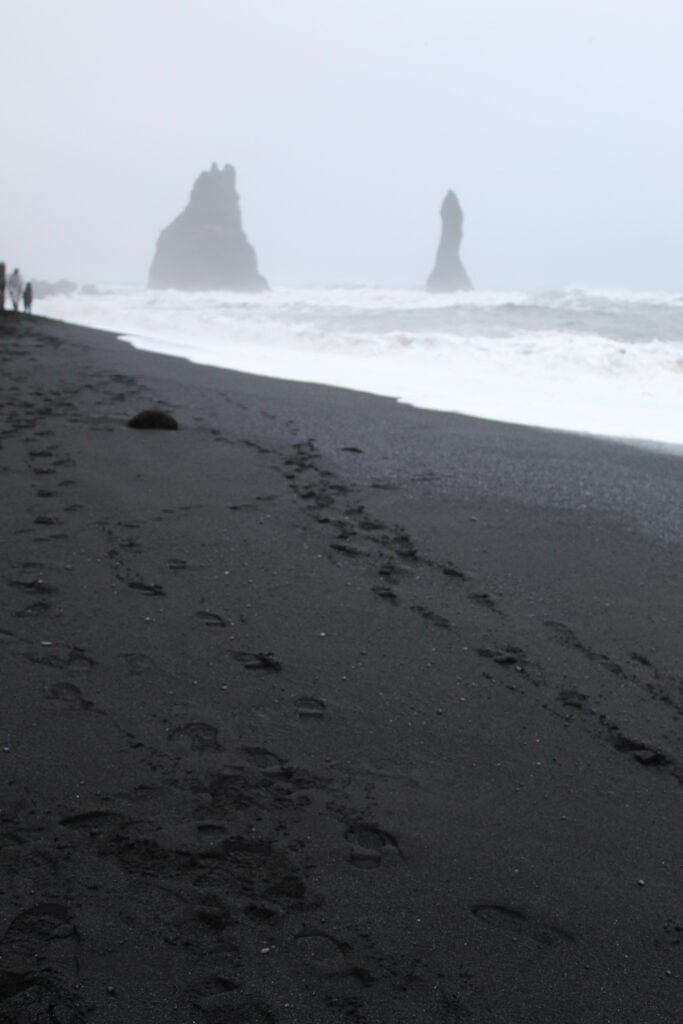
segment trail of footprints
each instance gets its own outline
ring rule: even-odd
[[[311,440],[294,444],[292,455],[285,459],[285,475],[294,491],[317,522],[334,528],[336,535],[329,548],[332,552],[350,558],[368,558],[378,563],[377,571],[382,581],[371,588],[377,597],[390,603],[399,604],[398,587],[403,577],[414,572],[418,566],[434,569],[461,583],[467,583],[471,580],[467,573],[450,566],[445,567],[421,556],[409,534],[400,526],[390,526],[369,514],[363,504],[352,502],[350,488],[338,481],[331,472],[321,469],[319,465],[320,457],[314,442]],[[411,610],[438,628],[451,629],[448,617],[422,605],[411,605]],[[467,598],[499,616],[503,614],[493,597],[485,592],[471,592],[466,594]],[[346,503],[340,517],[334,514],[340,498],[346,498]],[[361,450],[352,445],[342,450],[360,454]]]
[[[75,861],[85,853],[115,863],[140,886],[149,886],[168,895],[172,910],[163,921],[163,941],[171,945],[182,943],[202,953],[194,983],[195,1003],[209,1021],[226,1019],[218,1014],[242,1008],[247,1015],[227,1018],[250,1021],[270,1012],[268,1001],[252,985],[254,948],[264,953],[280,951],[283,982],[289,988],[295,975],[314,1003],[321,998],[365,1004],[373,988],[394,991],[405,972],[365,931],[358,931],[349,923],[325,924],[325,894],[309,881],[312,866],[305,851],[312,820],[324,812],[337,822],[339,864],[346,860],[351,871],[379,868],[388,859],[398,865],[404,860],[396,838],[377,825],[356,818],[348,799],[348,780],[333,773],[324,778],[292,765],[267,748],[247,746],[236,761],[192,779],[194,836],[180,846],[168,841],[163,809],[153,816],[147,799],[144,816],[135,813],[135,793],[130,794],[131,814],[99,806],[63,815],[58,826],[73,837]],[[249,825],[260,818],[269,825],[266,834]]]
[[[368,515],[363,505],[350,500],[350,489],[336,481],[332,474],[319,468],[320,457],[313,440],[295,443],[292,454],[285,460],[285,475],[294,491],[317,521],[336,530],[336,539],[330,543],[331,551],[342,556],[378,560],[378,574],[382,581],[371,588],[376,597],[390,605],[400,604],[400,581],[417,566],[438,571],[461,584],[472,584],[468,574],[452,566],[441,566],[421,556],[406,531],[399,527],[388,527],[383,522]],[[567,624],[548,620],[544,625],[556,644],[573,649],[597,668],[618,678],[629,679],[644,687],[651,697],[672,704],[683,714],[683,705],[676,705],[650,660],[638,652],[632,652],[630,666],[626,669],[608,655],[595,651],[580,640]],[[592,710],[587,697],[578,690],[567,688],[559,691],[558,700],[566,708],[598,719],[604,735],[617,751],[628,753],[641,766],[668,770],[683,783],[683,767],[669,754],[643,741],[624,736],[617,726]],[[544,673],[539,666],[533,666],[525,652],[518,645],[508,644],[500,648],[478,647],[477,653],[495,666],[513,670],[538,688],[544,685]],[[453,626],[448,617],[420,604],[412,604],[409,609],[437,629],[450,630]],[[490,592],[473,590],[465,593],[467,599],[502,619],[505,615]],[[340,498],[347,499],[341,518],[334,514]],[[342,450],[360,454],[360,449],[349,447]],[[642,673],[650,674],[650,679],[643,684]]]
[[[337,819],[339,856],[354,872],[409,869],[398,838],[377,824],[372,813],[359,820],[346,799],[346,782],[296,768],[266,748],[250,746],[236,764],[223,764],[191,782],[198,799],[193,814],[195,840],[181,846],[168,846],[154,817],[112,811],[108,806],[68,811],[59,820],[60,836],[73,836],[74,857],[83,850],[117,865],[140,884],[165,887],[185,909],[177,924],[168,922],[165,940],[179,944],[189,923],[201,949],[214,949],[217,937],[235,944],[245,928],[280,944],[290,917],[296,922],[292,938],[296,956],[314,976],[347,981],[363,990],[378,983],[398,985],[403,965],[387,970],[386,961],[359,934],[348,938],[316,923],[324,897],[309,884],[304,839],[306,817],[323,809]],[[44,1019],[57,1024],[79,1024],[87,1018],[72,984],[78,973],[79,915],[65,900],[39,900],[18,911],[0,937],[0,1015],[22,1024]],[[296,445],[285,469],[293,488],[315,518],[337,530],[331,549],[339,556],[377,559],[381,583],[373,588],[378,599],[398,604],[402,578],[418,564],[441,571],[460,585],[471,581],[456,568],[433,565],[420,557],[407,532],[369,517],[362,505],[347,503],[341,518],[333,518],[338,502],[349,499],[349,490],[317,466],[319,456],[312,441]],[[218,967],[196,985],[196,1004],[209,1023],[233,1019],[252,1024],[276,1020],[268,1001],[249,989],[247,952],[241,948],[232,956],[230,973]],[[468,908],[481,925],[543,946],[575,942],[575,936],[557,924],[540,920],[523,908],[494,903],[477,903]],[[104,714],[70,677],[96,663],[81,647],[27,652],[26,658],[62,675],[48,687],[46,696],[67,706],[75,714]],[[72,465],[50,440],[51,431],[36,430],[49,407],[49,396],[11,412],[7,434],[31,428],[27,457],[34,476],[51,478]],[[194,718],[168,729],[170,753],[199,762],[222,760],[226,748],[217,727]],[[25,562],[7,583],[12,592],[29,602],[13,613],[19,618],[48,613],[56,590],[44,576],[42,562]],[[614,724],[603,722],[610,743],[644,767],[679,770],[666,754],[622,734]],[[23,836],[13,843],[10,830],[1,843],[0,863],[12,863],[20,848],[24,869],[46,878],[54,872],[49,855],[36,851],[27,857]],[[557,643],[571,647],[608,674],[627,675],[615,661],[584,646],[568,626],[549,622],[546,626]],[[529,673],[529,660],[517,646],[479,649],[479,654],[500,672]],[[292,712],[304,728],[322,728],[329,711],[320,696],[303,695],[293,701]],[[247,671],[280,672],[283,666],[271,652],[233,651],[234,660]],[[143,599],[165,597],[163,585],[126,574],[127,585]],[[61,526],[59,516],[81,507],[75,503],[36,515],[33,525],[43,531]],[[578,690],[562,690],[558,700],[573,712],[584,713],[589,699]],[[449,619],[419,604],[410,609],[436,629],[451,629]],[[132,675],[142,675],[154,668],[145,654],[129,653],[124,660]],[[363,1003],[343,988],[327,994],[349,1012]],[[497,615],[503,615],[488,592],[470,592],[465,597]],[[224,628],[227,622],[216,612],[200,609],[196,619],[206,627]],[[272,824],[271,835],[253,836],[251,821],[260,810]],[[134,536],[120,541],[112,557],[123,565],[120,550],[135,551]],[[644,656],[633,653],[638,670],[656,672]],[[188,567],[182,558],[171,558],[167,567],[175,573]],[[57,491],[38,485],[35,496],[53,499]],[[75,483],[67,477],[55,485],[69,488]],[[42,532],[43,541],[63,536]],[[55,890],[54,879],[42,888]]]
[[[620,753],[629,755],[635,763],[647,768],[664,769],[683,784],[683,766],[671,755],[646,741],[627,736],[616,724],[592,708],[590,698],[580,690],[570,688],[561,690],[558,695],[559,702],[570,711],[596,719],[608,742]],[[645,690],[652,697],[670,704],[674,703],[660,681],[660,675],[649,659],[638,652],[631,652],[631,665],[625,668],[607,655],[594,651],[580,640],[574,631],[566,624],[548,620],[545,625],[552,637],[559,643],[574,650],[584,658],[609,674],[636,684]],[[643,684],[641,676],[647,672],[652,680]],[[678,712],[683,713],[683,707],[677,707]]]
[[[460,998],[423,964],[417,991],[411,964],[381,948],[381,939],[345,920],[329,923],[324,892],[313,883],[305,845],[312,819],[323,811],[337,821],[339,870],[346,860],[350,870],[362,873],[383,868],[404,873],[407,884],[410,870],[398,838],[371,820],[357,819],[352,808],[359,800],[348,792],[348,780],[333,772],[325,778],[298,768],[264,747],[243,747],[238,761],[176,783],[194,793],[193,829],[185,829],[186,839],[179,845],[166,826],[167,809],[144,789],[117,796],[116,807],[104,805],[67,810],[53,827],[56,842],[69,852],[59,872],[88,872],[95,890],[120,891],[114,876],[105,870],[87,871],[88,858],[114,865],[131,879],[130,900],[137,901],[151,887],[166,903],[162,915],[150,924],[156,941],[187,949],[189,997],[207,1022],[278,1020],[273,1006],[255,981],[262,967],[257,958],[267,954],[276,989],[291,991],[295,982],[314,1010],[320,999],[346,1012],[369,1010],[376,995],[379,1006],[386,1006],[388,995],[402,1007],[408,994],[424,989],[427,1011],[415,1019],[452,1021],[451,1009]],[[22,1024],[40,1020],[79,1024],[89,1018],[88,1008],[81,1003],[77,984],[82,944],[87,941],[78,906],[54,895],[20,908],[0,937],[0,1015]],[[481,925],[535,944],[553,946],[577,941],[574,935],[558,923],[544,920],[523,908],[479,902],[466,907]],[[261,811],[270,827],[266,834],[249,828]],[[69,881],[55,878],[41,888],[66,891]],[[201,743],[196,753],[216,750]],[[165,801],[168,787],[159,787],[160,799]],[[0,848],[0,863],[7,865],[4,848]],[[101,998],[117,998],[114,991]]]
[[[243,747],[241,759],[191,783],[197,800],[194,813],[195,837],[181,846],[169,844],[162,826],[163,811],[151,818],[148,800],[145,816],[125,814],[103,806],[64,814],[58,826],[73,836],[75,864],[84,849],[104,861],[112,860],[140,886],[150,886],[168,894],[172,910],[161,925],[164,943],[187,944],[201,953],[201,969],[192,983],[196,1004],[208,1021],[225,1019],[219,1014],[242,1007],[247,1016],[234,1019],[253,1021],[272,1011],[269,1002],[252,984],[254,947],[265,953],[281,950],[288,984],[297,973],[306,989],[348,1008],[350,998],[360,1007],[372,1002],[372,990],[378,988],[382,1005],[388,989],[398,998],[411,988],[409,969],[382,949],[377,939],[340,921],[336,927],[324,923],[325,894],[310,883],[305,837],[310,829],[310,816],[319,814],[321,806],[338,821],[339,853],[353,870],[364,872],[385,867],[410,872],[397,837],[373,822],[356,818],[348,801],[348,783],[333,773],[324,778],[295,767],[267,748]],[[542,946],[576,942],[574,935],[557,923],[545,921],[522,908],[481,902],[468,908],[483,928],[494,928]],[[66,938],[77,933],[77,922],[64,905],[42,913],[48,920],[41,927]],[[268,813],[269,834],[254,834],[248,827],[259,811]],[[431,1009],[430,1020],[451,1020],[438,1003]]]

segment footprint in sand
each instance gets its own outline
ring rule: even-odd
[[[371,869],[379,867],[385,854],[393,852],[400,852],[396,838],[385,831],[373,825],[360,823],[352,826],[345,832],[345,837],[350,846],[348,860],[354,866],[363,869]]]
[[[325,717],[326,709],[326,705],[324,701],[315,697],[300,697],[295,702],[295,706],[300,719],[321,719]]]
[[[282,670],[282,665],[271,652],[263,653],[255,653],[240,651],[233,651],[233,657],[247,669],[254,670],[261,670],[278,672]]]
[[[488,592],[472,592],[467,595],[468,600],[478,604],[497,614],[502,614],[497,606],[495,601]]]
[[[358,548],[348,544],[338,542],[330,544],[330,547],[334,550],[342,553],[349,557],[354,557],[365,556],[366,552],[362,551]]]
[[[442,567],[443,574],[450,577],[456,578],[462,581],[466,581],[470,579],[469,575],[462,571],[454,567],[450,566]]]
[[[221,627],[223,628],[227,625],[225,621],[219,614],[204,610],[200,610],[196,614],[197,617],[203,620],[206,626],[215,627]]]
[[[554,945],[560,942],[574,942],[575,938],[571,933],[562,928],[533,918],[523,910],[516,908],[498,904],[476,904],[470,907],[471,912],[480,920],[491,926],[507,931],[516,936],[521,936],[542,945]]]
[[[31,574],[27,574],[26,576],[13,579],[7,580],[9,586],[15,588],[20,589],[26,592],[42,594],[51,594],[55,592],[55,588],[46,583],[42,577]]]
[[[24,607],[24,608],[13,613],[14,616],[20,618],[27,618],[43,614],[50,610],[51,604],[45,601],[36,601]]]
[[[220,751],[224,749],[219,741],[217,728],[209,724],[201,722],[190,722],[172,729],[167,737],[172,744],[189,749],[194,752]]]
[[[59,700],[73,707],[77,707],[83,710],[91,710],[95,709],[94,703],[84,698],[79,687],[71,683],[65,682],[60,682],[53,685],[48,692],[51,698]]]
[[[282,758],[265,748],[251,746],[243,747],[244,752],[252,763],[258,768],[263,771],[273,773],[282,771],[285,763]]]
[[[445,617],[428,609],[423,606],[416,605],[411,607],[411,610],[416,612],[425,620],[440,628],[446,629],[450,629],[450,621]]]
[[[153,584],[142,581],[135,580],[128,583],[129,588],[139,591],[149,596],[158,597],[165,596],[165,592],[162,586],[158,584]]]
[[[4,938],[10,940],[13,946],[37,940],[64,938],[73,934],[74,928],[70,921],[69,909],[64,905],[57,903],[42,903],[28,908],[22,911],[11,921]]]
[[[351,949],[349,944],[339,940],[329,933],[322,930],[313,929],[300,932],[295,938],[296,953],[303,963],[326,976],[332,976],[348,973],[349,969],[348,955]]]
[[[147,671],[151,671],[154,667],[154,662],[152,658],[145,654],[141,653],[132,653],[125,653],[121,656],[124,660],[131,674],[136,675],[140,675]]]
[[[99,838],[105,833],[112,831],[117,828],[123,823],[124,819],[120,814],[105,810],[95,809],[63,817],[58,824],[67,828],[87,833],[93,838]]]
[[[612,732],[612,743],[617,751],[631,754],[638,763],[650,767],[663,767],[670,764],[670,759],[662,752],[642,742],[629,738],[613,727]]]
[[[558,698],[564,706],[577,709],[582,710],[587,699],[587,696],[579,691],[570,689],[560,691]]]
[[[503,649],[478,648],[477,653],[482,657],[491,659],[496,663],[503,666],[513,666],[521,671],[526,661],[525,655],[521,648],[512,645],[508,645]]]

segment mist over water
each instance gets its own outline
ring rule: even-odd
[[[117,332],[139,348],[189,359],[194,362],[284,379],[334,385],[390,397],[427,409],[462,413],[492,420],[675,445],[683,445],[683,293],[571,290],[543,292],[476,292],[447,295],[360,286],[319,289],[280,289],[257,295],[212,292],[192,293],[116,287],[92,296],[78,293],[41,300],[37,313]]]
[[[464,213],[463,264],[479,288],[548,288],[572,283],[674,289],[683,287],[681,260],[683,151],[683,6],[679,0],[554,0],[481,0],[471,4],[445,0],[287,0],[143,0],[70,0],[66,3],[26,0],[3,5],[4,150],[0,168],[0,258],[33,280],[141,284],[146,281],[159,232],[182,211],[197,175],[214,161],[235,166],[245,230],[268,282],[292,285],[361,279],[400,287],[425,283],[439,240],[439,207],[448,189],[454,189]]]

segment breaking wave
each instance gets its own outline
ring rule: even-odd
[[[195,362],[273,377],[339,386],[391,397],[425,408],[535,426],[678,445],[683,444],[683,293],[604,291],[576,288],[545,293],[483,292],[439,296],[417,291],[341,286],[323,289],[279,289],[264,294],[192,293],[124,288],[102,290],[96,295],[79,293],[42,300],[37,311],[56,318],[120,333],[136,347],[187,358]]]

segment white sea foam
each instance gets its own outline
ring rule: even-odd
[[[259,295],[111,289],[96,295],[75,294],[43,300],[36,310],[48,316],[115,331],[138,347],[198,362],[272,377],[327,384],[389,396],[428,409],[463,413],[495,420],[683,445],[683,295],[667,293],[602,292],[580,289],[548,293],[474,292],[450,295],[358,287],[322,289],[282,289]]]

